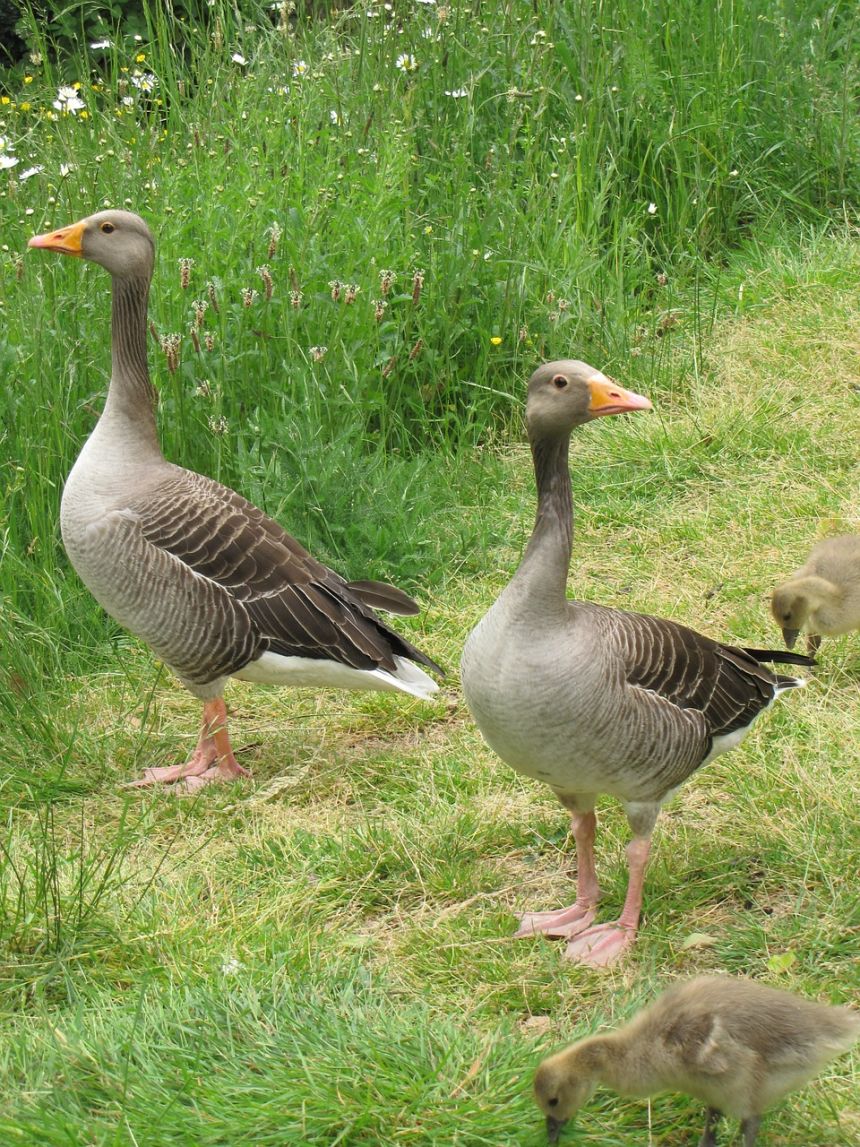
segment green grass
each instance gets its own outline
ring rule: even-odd
[[[847,97],[857,76],[854,6],[675,5],[663,11],[618,1],[535,20],[530,5],[410,10],[391,22],[356,6],[337,24],[299,19],[291,36],[241,23],[220,3],[208,35],[190,33],[184,60],[160,36],[107,53],[87,117],[46,118],[58,83],[89,77],[82,58],[9,74],[0,128],[21,160],[0,182],[0,385],[2,392],[0,824],[0,1140],[28,1145],[539,1144],[546,1140],[528,1089],[538,1060],[568,1040],[623,1019],[673,977],[720,968],[833,1001],[858,1001],[858,635],[827,641],[809,688],[784,698],[744,744],[689,783],[660,819],[642,933],[631,959],[605,975],[565,964],[557,944],[510,940],[518,910],[570,902],[571,856],[564,813],[543,789],[516,777],[483,746],[458,693],[455,668],[465,635],[510,576],[532,527],[533,479],[518,424],[526,375],[542,356],[579,354],[654,398],[654,415],[608,420],[578,433],[572,459],[577,515],[572,594],[673,617],[720,637],[759,646],[776,642],[767,595],[824,534],[858,530],[857,238],[839,214],[856,203],[856,139],[847,129]],[[159,332],[183,331],[182,365],[173,375],[152,343],[166,453],[237,486],[348,575],[396,578],[422,598],[422,617],[396,623],[452,671],[440,701],[255,689],[235,683],[229,693],[235,745],[254,780],[187,800],[119,788],[148,764],[174,762],[194,744],[199,710],[141,646],[106,620],[67,566],[55,527],[60,485],[101,404],[108,360],[107,281],[99,269],[24,251],[28,235],[127,199],[155,225],[161,245],[150,313]],[[767,1142],[849,1147],[860,1135],[860,1063],[847,1055],[767,1119]],[[699,1105],[678,1095],[638,1104],[600,1092],[565,1137],[569,1143],[686,1145],[700,1129]],[[625,821],[606,801],[597,851],[608,919],[623,900]],[[204,315],[215,349],[195,352],[187,328],[211,281],[220,307]],[[159,92],[124,111],[128,67],[157,72]],[[399,272],[381,323],[372,314],[383,268]],[[330,299],[331,279],[363,287],[353,305]],[[195,258],[189,290],[180,287],[178,258]],[[268,302],[256,268],[266,262],[276,285]],[[284,230],[276,253],[266,254],[272,221]],[[394,67],[400,52],[416,55],[415,73]],[[414,270],[426,271],[419,303],[411,297]],[[14,176],[36,162],[46,171],[23,182]],[[290,266],[304,298],[292,308]],[[246,309],[240,286],[262,294]]]

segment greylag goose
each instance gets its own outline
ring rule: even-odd
[[[465,699],[488,745],[515,770],[548,784],[571,814],[578,866],[576,903],[567,909],[524,915],[517,936],[542,933],[570,939],[566,955],[593,965],[610,964],[632,943],[637,928],[651,835],[662,803],[697,769],[741,741],[755,718],[782,691],[803,683],[797,678],[772,674],[760,661],[810,662],[800,655],[729,647],[673,622],[565,598],[574,524],[568,453],[572,429],[598,417],[651,408],[649,400],[624,389],[584,362],[565,360],[541,365],[528,384],[526,419],[538,490],[537,521],[518,570],[467,640],[460,665]],[[628,847],[629,883],[624,907],[617,922],[591,927],[600,893],[594,866],[595,802],[599,793],[613,794],[623,805],[634,837]]]
[[[831,1059],[848,1050],[860,1036],[860,1014],[846,1007],[824,1005],[745,979],[722,976],[703,976],[672,986],[617,1032],[587,1038],[546,1059],[539,1065],[534,1084],[536,1101],[544,1114],[550,1143],[557,1143],[562,1126],[585,1104],[598,1085],[604,1085],[627,1097],[647,1097],[669,1089],[686,1093],[707,1103],[705,1128],[698,1147],[716,1147],[715,1126],[721,1114],[740,1119],[744,1147],[754,1147],[763,1112],[816,1075]]]
[[[202,730],[195,751],[185,764],[149,769],[134,784],[178,783],[184,789],[247,775],[230,746],[223,693],[228,677],[267,684],[400,691],[425,699],[439,688],[419,664],[441,672],[432,660],[377,618],[375,607],[402,614],[418,613],[418,606],[400,589],[375,581],[348,582],[316,560],[277,523],[239,495],[211,479],[167,462],[159,445],[155,415],[156,394],[150,382],[146,351],[148,294],[154,265],[154,240],[145,222],[134,214],[110,209],[29,241],[29,246],[89,259],[105,268],[112,278],[112,373],[104,410],[66,481],[61,503],[61,532],[72,565],[106,612],[147,643],[203,704]]]
[[[771,606],[773,615],[783,634],[787,647],[792,649],[802,628],[808,629],[807,643],[810,654],[815,655],[820,645],[821,635],[836,636],[860,628],[860,535],[844,535],[823,540],[814,546],[806,563],[773,592]]]

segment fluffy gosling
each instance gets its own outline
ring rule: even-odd
[[[741,978],[705,975],[671,987],[619,1031],[584,1039],[540,1063],[534,1082],[535,1099],[546,1117],[549,1143],[557,1144],[562,1127],[584,1105],[599,1085],[606,1085],[624,1096],[644,1097],[668,1090],[682,1091],[707,1103],[705,1127],[698,1147],[716,1147],[715,1125],[722,1114],[740,1119],[744,1147],[754,1147],[763,1112],[791,1091],[800,1087],[860,1037],[860,1014],[848,1008],[824,1005]]]
[[[818,649],[822,635],[835,636],[860,628],[860,535],[844,535],[823,540],[814,546],[807,562],[784,583],[773,591],[771,607],[774,618],[782,630],[787,648],[792,649],[801,629],[806,628],[809,653],[814,656]]]

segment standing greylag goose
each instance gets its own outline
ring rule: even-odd
[[[773,592],[771,605],[773,616],[782,630],[787,647],[792,649],[801,629],[806,628],[809,653],[815,655],[820,645],[821,635],[836,636],[860,628],[860,535],[844,535],[823,540],[814,546],[806,563]]]
[[[707,1103],[706,1124],[698,1147],[716,1147],[714,1126],[721,1114],[740,1119],[744,1147],[754,1147],[763,1112],[807,1082],[831,1060],[849,1049],[860,1037],[860,1014],[848,1008],[824,1005],[746,979],[723,976],[703,976],[674,985],[624,1027],[612,1033],[587,1038],[546,1059],[537,1070],[534,1086],[536,1100],[545,1116],[550,1143],[557,1143],[562,1126],[580,1109],[600,1084],[628,1097],[647,1097],[670,1089],[688,1094]]]
[[[398,588],[371,581],[349,583],[318,561],[276,523],[235,492],[210,479],[167,462],[160,449],[155,418],[155,393],[149,379],[146,351],[147,300],[154,262],[154,240],[144,221],[134,214],[110,209],[29,241],[29,245],[91,260],[103,266],[112,276],[112,374],[104,411],[68,477],[62,497],[61,526],[65,548],[78,574],[108,613],[151,646],[191,692],[203,701],[203,723],[197,747],[185,765],[147,769],[137,785],[179,782],[185,788],[246,775],[230,748],[223,692],[229,676],[259,683],[405,692],[425,699],[439,687],[415,662],[439,670],[433,661],[377,618],[373,606],[404,615],[418,612],[416,604]]]
[[[572,429],[597,417],[651,408],[649,400],[626,390],[584,362],[565,360],[542,365],[530,378],[525,415],[537,482],[538,504],[535,528],[515,576],[467,639],[460,666],[466,701],[489,746],[514,769],[548,784],[571,814],[578,864],[576,903],[567,909],[525,915],[517,935],[545,934],[570,938],[567,955],[593,965],[609,964],[631,944],[638,924],[651,835],[662,803],[697,769],[742,740],[754,720],[781,691],[803,683],[796,678],[773,675],[760,661],[810,662],[799,655],[728,647],[673,622],[565,598],[574,524],[568,454]],[[634,837],[627,849],[630,886],[618,921],[591,928],[600,892],[594,867],[595,803],[599,793],[610,793],[622,802]]]

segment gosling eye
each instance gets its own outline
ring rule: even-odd
[[[100,225],[100,230],[105,234],[111,234],[116,230],[115,225],[111,223],[106,221]]]
[[[552,383],[556,388],[560,390],[565,388],[568,384],[568,378],[563,374],[560,373],[553,376]]]
[[[548,1099],[548,1105],[552,1107],[556,1107],[558,1105],[559,1101],[558,1097],[553,1097]]]

